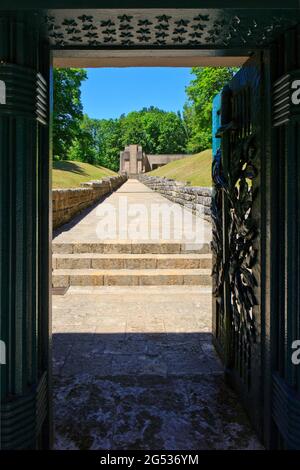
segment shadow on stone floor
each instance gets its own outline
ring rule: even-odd
[[[261,448],[235,395],[224,383],[221,365],[212,345],[210,333],[135,333],[119,334],[60,333],[53,336],[54,407],[56,436],[55,449],[121,449],[167,450],[238,449],[257,449]]]

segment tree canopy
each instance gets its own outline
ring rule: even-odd
[[[91,119],[85,114],[80,123],[79,129],[66,153],[67,159],[99,164],[115,171],[119,169],[119,153],[126,145],[133,144],[141,144],[146,153],[185,153],[187,141],[187,135],[185,130],[184,123],[180,115],[173,112],[166,112],[156,108],[152,107],[136,111],[131,112],[127,115],[123,115],[118,119]]]
[[[190,70],[195,77],[186,88],[186,93],[188,99],[184,107],[184,118],[188,133],[187,151],[192,153],[201,151],[210,148],[212,144],[212,106],[213,98],[221,91],[225,84],[229,82],[238,69],[237,68],[209,67],[195,67]]]
[[[140,111],[135,111],[131,112],[126,116],[121,116],[120,121],[120,126],[122,146],[128,145],[132,143],[140,144],[147,153],[177,153],[184,152],[186,147],[186,139],[187,137],[181,115],[174,112],[167,112],[154,107],[145,108]]]
[[[54,71],[54,99],[53,122],[53,157],[62,160],[67,158],[68,148],[72,145],[73,141],[80,132],[80,126],[83,116],[82,112],[83,110],[80,87],[82,82],[87,79],[87,72],[83,69],[77,69],[73,68],[65,69],[60,69],[56,68]]]
[[[165,111],[153,106],[122,115],[117,119],[93,119],[83,113],[81,99],[80,86],[87,77],[86,71],[81,69],[54,69],[54,127],[53,138],[54,158],[61,160],[76,160],[104,166],[113,170],[119,170],[119,153],[128,144],[138,144],[142,146],[146,153],[162,154],[167,153],[194,153],[211,147],[212,105],[213,98],[232,77],[237,69],[229,68],[196,67],[191,70],[194,77],[186,88],[187,100],[183,110],[183,115],[179,112]]]

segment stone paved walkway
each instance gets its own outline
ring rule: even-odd
[[[224,385],[222,367],[211,344],[211,296],[208,288],[176,286],[165,287],[124,287],[72,288],[63,296],[54,296],[53,309],[54,381],[54,405],[56,432],[55,448],[60,449],[256,449],[260,446],[234,393]]]
[[[116,218],[116,230],[110,239],[121,240],[132,240],[154,241],[153,233],[160,240],[207,243],[211,241],[211,225],[206,221],[192,214],[178,204],[173,203],[159,194],[153,191],[135,179],[130,179],[102,203],[96,206],[90,211],[79,216],[60,230],[55,238],[55,243],[74,242],[91,242],[103,240],[105,234],[99,232],[99,224],[106,209],[114,211]],[[170,210],[170,226],[166,234],[166,217],[155,218],[151,212],[157,209]],[[182,230],[175,230],[174,223],[179,227],[179,217],[182,217]],[[180,212],[174,218],[171,211],[175,208]],[[113,229],[112,217],[108,216],[109,226]],[[197,240],[194,240],[195,233],[197,233]],[[197,223],[197,231],[195,229]]]
[[[222,366],[214,350],[211,340],[211,288],[198,285],[178,285],[94,286],[71,284],[65,295],[53,295],[53,369],[54,381],[55,449],[149,449],[153,450],[254,449],[261,448],[236,397],[224,383]],[[131,216],[119,202],[126,195],[129,205],[140,203],[146,208],[141,217],[144,222],[141,232],[142,239],[147,241],[143,248],[152,263],[165,236],[160,225],[148,218],[153,203],[174,207],[172,203],[134,180],[130,180],[103,203],[79,217],[76,221],[63,228],[54,241],[61,244],[80,243],[84,249],[99,251],[104,240],[95,229],[101,218],[100,212],[107,203],[111,205],[124,222],[117,229],[114,245],[109,247],[108,255],[79,254],[76,263],[86,262],[85,257],[101,257],[101,264],[108,262],[106,257],[120,257],[124,250],[124,239],[137,247],[124,228]],[[190,238],[196,219],[186,219],[186,231],[177,238],[173,236],[170,241],[185,244]],[[177,257],[184,263],[192,263],[181,255],[162,255],[162,271],[178,262]],[[122,261],[138,263],[139,269],[146,268],[144,255],[133,255],[134,250],[129,250]],[[211,235],[211,225],[201,220],[201,242],[208,246]],[[153,242],[149,234],[149,224],[158,229],[159,240],[155,245],[147,246],[148,241]],[[72,254],[63,254],[56,262],[73,263]],[[116,259],[111,259],[117,272],[123,270],[115,265]]]

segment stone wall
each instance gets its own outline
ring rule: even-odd
[[[120,152],[120,163],[119,172],[122,174],[126,173],[131,177],[135,177],[135,175],[148,172],[156,168],[167,164],[170,162],[186,158],[192,157],[194,155],[184,154],[146,154],[143,150],[142,146],[134,144],[126,146],[124,150]]]
[[[155,176],[139,175],[139,180],[153,190],[158,192],[170,200],[180,204],[192,211],[192,212],[209,221],[211,220],[211,195],[212,189],[209,187],[203,187],[187,186],[186,183],[177,181],[172,179],[164,178]]]
[[[189,158],[193,156],[192,154],[147,154],[146,157],[148,159],[149,165],[150,170],[154,169],[158,167],[163,166],[171,162],[179,160],[186,158]]]
[[[118,188],[127,180],[127,177],[123,175],[116,175],[118,176],[107,177],[100,180],[86,182],[81,184],[81,187],[69,189],[55,189],[52,191],[53,199],[53,229],[55,229],[71,220],[72,218],[83,210],[92,205]]]

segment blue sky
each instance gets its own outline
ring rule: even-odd
[[[101,68],[97,69],[87,69],[88,75],[88,79],[82,84],[82,100],[84,109],[84,113],[88,114],[91,118],[117,118],[123,113],[127,114],[128,112],[153,105],[158,107],[167,111],[181,111],[186,100],[185,89],[192,77],[189,68]]]

